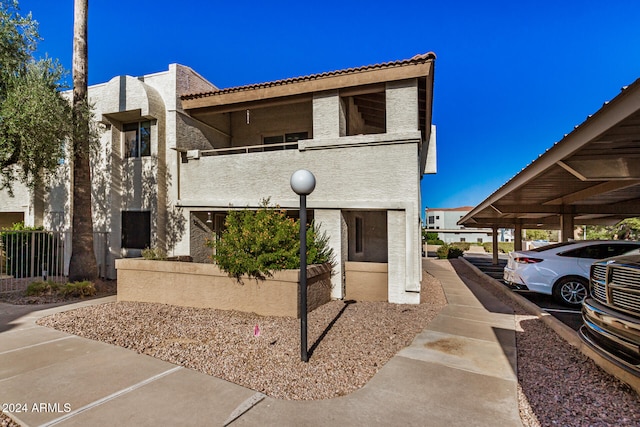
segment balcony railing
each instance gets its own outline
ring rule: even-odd
[[[289,142],[287,143],[265,144],[235,147],[205,150],[198,151],[200,156],[211,156],[237,154],[277,151],[281,150],[296,149],[298,148],[298,142]]]

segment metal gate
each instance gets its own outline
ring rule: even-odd
[[[0,232],[0,292],[6,292],[26,289],[29,284],[38,280],[51,280],[56,282],[63,283],[67,281],[69,261],[71,256],[71,232],[52,231],[4,230]],[[108,232],[95,232],[94,237],[94,246],[100,277],[105,277],[108,270],[109,251],[108,246]]]

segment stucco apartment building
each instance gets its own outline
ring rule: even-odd
[[[479,243],[492,242],[492,228],[476,228],[460,226],[456,223],[474,208],[470,206],[452,208],[425,208],[426,228],[430,231],[437,232],[439,239],[446,243],[462,242]],[[498,241],[503,242],[508,242],[513,241],[513,230],[502,228],[498,230]]]
[[[108,233],[107,277],[115,277],[114,258],[139,256],[144,247],[160,247],[175,255],[191,255],[196,262],[209,262],[210,249],[204,245],[205,240],[223,231],[225,214],[233,209],[256,208],[267,198],[296,217],[300,201],[289,185],[290,174],[299,169],[309,169],[318,181],[314,192],[306,199],[311,218],[326,232],[336,256],[332,294],[334,298],[350,297],[363,283],[362,278],[374,271],[374,280],[364,280],[377,289],[371,294],[396,303],[418,303],[421,277],[420,180],[424,173],[435,173],[435,131],[431,123],[434,54],[428,53],[408,59],[252,85],[219,89],[188,67],[173,64],[164,72],[137,77],[121,76],[89,88],[101,141],[92,162],[94,230]],[[59,178],[33,196],[18,187],[16,199],[0,193],[0,222],[22,221],[54,230],[70,229],[69,169],[64,164]]]

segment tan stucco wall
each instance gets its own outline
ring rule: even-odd
[[[384,263],[360,262],[345,262],[345,269],[346,276],[345,285],[346,299],[360,301],[388,301],[388,264]]]
[[[214,265],[207,264],[161,261],[151,261],[139,259],[117,259],[116,265],[118,279],[117,300],[168,304],[181,306],[245,311],[264,315],[298,317],[298,278],[299,270],[287,270],[274,273],[273,277],[263,281],[245,278],[241,284]],[[331,270],[329,265],[308,266],[308,312],[330,300],[331,284],[330,278]]]

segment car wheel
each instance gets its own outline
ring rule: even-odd
[[[586,279],[579,277],[564,277],[554,286],[553,293],[554,297],[561,303],[574,307],[579,307],[587,296],[588,292],[588,283]]]

